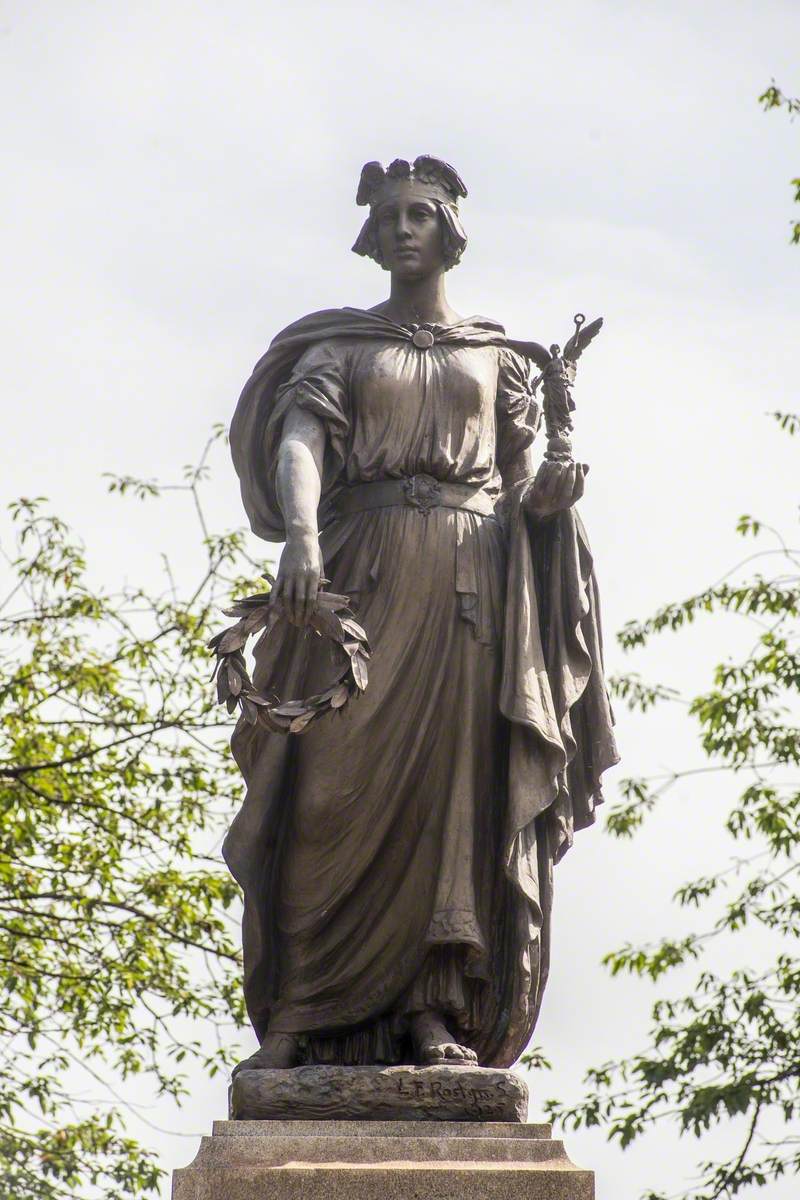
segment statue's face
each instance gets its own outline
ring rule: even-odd
[[[396,195],[382,203],[375,214],[377,240],[383,264],[393,275],[401,279],[412,280],[428,276],[444,267],[444,252],[441,222],[434,202],[420,196],[411,188],[398,188]]]

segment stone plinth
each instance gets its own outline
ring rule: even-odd
[[[375,1067],[306,1066],[287,1070],[240,1071],[235,1077],[230,1090],[229,1115],[234,1119],[272,1120],[277,1119],[379,1121],[463,1121],[510,1122],[527,1120],[528,1090],[522,1078],[511,1071],[476,1067],[441,1066],[418,1068],[408,1066]]]
[[[333,1121],[232,1121],[215,1123],[212,1137],[202,1139],[199,1154],[191,1165],[174,1173],[172,1200],[594,1200],[594,1174],[577,1168],[567,1159],[562,1142],[551,1139],[549,1126],[513,1122]]]
[[[467,1067],[341,1067],[311,1066],[288,1070],[239,1072],[230,1091],[230,1121],[214,1123],[213,1136],[203,1138],[196,1160],[173,1175],[173,1200],[594,1200],[594,1174],[577,1168],[567,1159],[562,1142],[552,1140],[549,1125],[526,1124],[528,1091],[523,1079],[509,1071]]]

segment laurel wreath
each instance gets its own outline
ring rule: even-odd
[[[271,601],[270,592],[263,592],[236,601],[231,608],[223,610],[225,615],[239,618],[234,625],[214,636],[207,645],[218,656],[211,679],[216,678],[218,702],[225,705],[230,715],[239,707],[244,718],[252,725],[260,724],[274,732],[298,734],[329,711],[341,711],[351,698],[366,689],[368,681],[369,642],[366,633],[351,612],[349,597],[320,590],[309,624],[312,634],[331,640],[341,649],[348,664],[334,684],[321,693],[299,700],[282,701],[277,697],[256,689],[249,675],[243,653],[250,636],[261,631],[261,635],[253,650],[257,652],[281,620],[288,620],[281,605]],[[274,578],[266,573],[264,577],[272,586]]]

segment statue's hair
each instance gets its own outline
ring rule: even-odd
[[[436,208],[441,225],[445,268],[449,269],[459,263],[467,244],[467,237],[458,215],[458,199],[467,195],[467,190],[459,175],[450,164],[428,155],[416,157],[412,165],[407,160],[395,159],[386,170],[379,162],[368,162],[362,169],[356,200],[359,206],[370,204],[370,214],[363,226],[352,248],[355,253],[369,257],[385,268],[380,252],[375,218],[378,205],[389,181],[400,179],[419,184]]]

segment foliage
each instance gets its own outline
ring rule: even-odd
[[[703,968],[689,994],[653,1004],[649,1047],[629,1059],[607,1063],[588,1072],[589,1094],[575,1107],[549,1102],[548,1113],[571,1127],[602,1126],[625,1147],[657,1123],[673,1119],[681,1132],[701,1137],[707,1130],[739,1118],[742,1135],[737,1152],[726,1160],[701,1162],[699,1181],[684,1196],[699,1200],[719,1200],[800,1172],[800,1137],[787,1132],[774,1139],[770,1131],[796,1128],[800,1114],[800,925],[800,785],[791,772],[800,765],[800,552],[788,546],[777,532],[745,513],[736,526],[742,538],[770,536],[771,546],[749,556],[722,581],[683,601],[666,605],[645,622],[630,622],[618,636],[625,651],[646,645],[655,634],[680,630],[702,616],[737,612],[758,625],[758,638],[743,661],[717,665],[712,689],[690,701],[688,711],[699,722],[701,747],[709,760],[708,766],[622,782],[622,802],[611,810],[606,827],[614,837],[632,837],[661,799],[679,780],[711,772],[726,774],[739,788],[724,825],[732,840],[754,846],[751,855],[733,857],[728,870],[687,882],[673,897],[679,905],[707,915],[701,932],[614,951],[603,960],[613,975],[629,973],[659,981],[673,970],[703,961],[711,947],[732,940],[741,965],[727,974]],[[637,674],[612,680],[615,693],[633,709],[644,712],[660,701],[680,699],[671,689],[644,684]],[[778,946],[767,970],[746,965],[750,931],[758,928]],[[765,109],[785,108],[792,120],[800,111],[800,100],[787,97],[773,82],[758,99]],[[773,412],[771,416],[788,436],[800,435],[800,414]],[[742,578],[741,569],[756,559],[769,561],[770,574]],[[800,245],[800,224],[793,225],[792,242]],[[664,1200],[663,1193],[649,1192],[645,1200]],[[800,203],[800,178],[791,181]]]
[[[776,108],[784,108],[792,120],[800,113],[800,98],[792,98],[787,96],[778,88],[773,80],[758,99],[766,112]],[[795,244],[800,244],[800,221],[795,221],[792,226],[791,242]],[[795,203],[800,203],[800,176],[791,180],[791,185],[793,189]]]
[[[700,1136],[713,1127],[742,1117],[742,1134],[736,1153],[726,1160],[701,1162],[699,1182],[684,1195],[700,1200],[734,1196],[751,1185],[767,1185],[783,1175],[800,1172],[800,1137],[770,1138],[776,1129],[790,1130],[800,1116],[800,920],[800,791],[796,769],[800,764],[800,555],[773,531],[747,514],[736,527],[742,537],[770,538],[771,546],[748,557],[727,579],[679,603],[668,604],[647,621],[628,624],[618,637],[626,651],[646,644],[655,634],[682,629],[701,616],[738,612],[757,624],[757,639],[741,662],[727,661],[716,667],[712,688],[691,700],[688,711],[697,721],[708,766],[622,782],[623,800],[611,810],[607,828],[616,837],[631,837],[674,783],[707,771],[725,774],[739,788],[724,821],[728,835],[742,846],[727,870],[690,881],[676,892],[676,903],[706,916],[700,931],[679,939],[667,937],[642,946],[625,945],[603,959],[612,974],[629,973],[658,981],[676,969],[697,962],[702,968],[691,990],[678,998],[657,1000],[651,1011],[650,1045],[631,1059],[607,1063],[588,1072],[589,1093],[573,1108],[550,1102],[549,1113],[572,1127],[601,1125],[624,1147],[657,1123],[674,1119],[681,1132]],[[659,701],[676,699],[671,690],[643,685],[638,675],[617,679],[614,691],[642,713]],[[748,964],[752,931],[759,928],[775,941],[774,959],[765,970]],[[738,967],[726,973],[707,966],[710,948],[733,938]],[[771,565],[769,576],[743,577],[742,568],[756,558]],[[773,417],[789,435],[800,429],[795,415],[775,413]]]
[[[532,1071],[541,1070],[548,1070],[552,1069],[552,1065],[539,1046],[529,1046],[525,1053],[521,1057],[518,1065]]]
[[[214,857],[198,853],[198,845],[209,849],[236,785],[225,730],[215,711],[206,641],[243,556],[241,534],[210,535],[199,500],[210,442],[198,467],[188,468],[179,490],[195,507],[203,565],[194,586],[179,591],[166,564],[168,587],[162,594],[130,584],[113,591],[93,586],[81,544],[41,498],[19,500],[10,507],[16,544],[6,561],[13,580],[0,611],[0,1024],[4,1044],[0,1082],[0,1163],[5,1195],[24,1200],[100,1195],[109,1200],[146,1194],[157,1186],[160,1171],[151,1157],[124,1134],[123,1108],[105,1088],[108,1073],[120,1080],[147,1072],[158,1094],[182,1096],[181,1062],[193,1055],[213,1074],[227,1062],[222,1027],[241,1021],[238,936],[230,909],[238,890]],[[110,491],[144,498],[161,496],[159,484],[124,478],[110,480]],[[195,1036],[192,1021],[202,1021],[202,1040]],[[89,1080],[96,1096],[83,1099]]]

